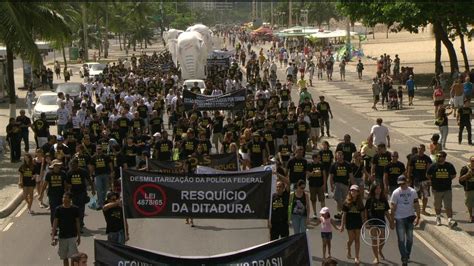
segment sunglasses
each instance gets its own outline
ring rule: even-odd
[[[298,187],[301,189],[305,189],[307,187],[303,186]]]
[[[352,190],[349,191],[353,192],[360,192],[358,190],[352,189]]]

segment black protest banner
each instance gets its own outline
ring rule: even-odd
[[[272,175],[271,171],[245,173],[194,175],[186,175],[164,174],[126,169],[122,173],[122,184],[123,200],[129,204],[124,205],[125,217],[130,218],[173,218],[182,217],[228,219],[269,219],[269,208],[271,199]]]
[[[275,265],[284,266],[288,265],[309,266],[311,259],[309,251],[306,233],[301,233],[260,245],[234,252],[208,257],[175,256],[163,253],[154,252],[143,249],[128,246],[110,242],[103,240],[94,239],[95,265],[182,265],[223,266],[225,265],[232,266]]]
[[[246,94],[246,89],[242,89],[227,94],[212,96],[196,94],[188,90],[183,90],[183,99],[185,110],[192,110],[195,103],[198,111],[207,110],[243,110],[245,106]]]
[[[184,174],[185,172],[185,161],[163,161],[154,159],[150,159],[149,161],[148,159],[148,170],[153,171],[164,174]]]
[[[192,165],[213,166],[211,167],[218,170],[233,171],[238,171],[238,159],[236,153],[227,153],[225,154],[216,154],[206,155],[198,157],[192,157],[188,159],[188,163]],[[185,161],[170,161],[148,160],[148,166],[150,171],[155,171],[160,173],[175,174],[185,173],[184,172]],[[196,160],[195,162],[191,162],[191,160]]]

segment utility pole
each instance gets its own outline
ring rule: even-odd
[[[290,28],[292,24],[292,0],[289,0],[289,3],[288,16],[289,14],[288,19],[289,17],[288,24],[288,28]]]
[[[83,36],[84,40],[83,45],[84,51],[83,58],[84,62],[88,61],[88,33],[86,15],[86,3],[82,3],[81,7],[82,11]]]
[[[263,1],[260,1],[260,15],[261,13],[260,17],[262,20],[263,23]]]
[[[273,0],[271,0],[270,4],[271,2],[271,21],[270,23],[273,28],[274,23],[274,19],[273,6]]]

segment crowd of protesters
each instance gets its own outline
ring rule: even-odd
[[[317,55],[308,49],[299,50],[273,47],[266,52],[262,49],[256,52],[252,48],[252,43],[243,41],[238,34],[223,35],[236,45],[236,52],[228,68],[214,71],[206,80],[206,88],[202,93],[207,95],[218,95],[246,88],[246,107],[242,110],[214,111],[186,110],[182,96],[184,90],[201,93],[197,84],[190,88],[181,85],[179,70],[172,67],[165,72],[162,66],[171,62],[170,53],[132,55],[128,66],[121,62],[110,64],[97,79],[87,79],[82,86],[80,95],[75,100],[68,95],[58,94],[58,135],[53,135],[45,115],[32,123],[23,110],[19,117],[10,121],[7,130],[13,149],[12,162],[20,162],[21,154],[20,144],[22,137],[32,128],[37,146],[33,154],[29,153],[28,140],[19,173],[19,186],[23,188],[29,214],[33,214],[34,189],[37,190],[39,208],[50,208],[53,244],[59,227],[60,258],[66,260],[76,253],[84,225],[85,206],[90,200],[88,189],[97,198],[96,209],[104,212],[109,240],[124,243],[129,238],[126,224],[121,216],[120,181],[121,169],[147,170],[149,158],[165,161],[178,160],[186,161],[185,170],[192,174],[203,155],[214,153],[238,153],[242,171],[270,163],[277,164],[277,190],[272,199],[272,215],[269,224],[272,239],[289,235],[289,220],[296,232],[304,232],[312,218],[321,225],[324,253],[331,257],[331,227],[348,232],[347,257],[352,258],[351,247],[355,243],[355,261],[359,262],[360,238],[359,231],[366,219],[382,233],[384,226],[396,227],[403,264],[409,260],[413,234],[404,233],[419,221],[420,212],[424,212],[432,188],[438,225],[442,223],[440,214],[442,206],[446,209],[450,226],[456,226],[451,206],[451,181],[457,173],[452,164],[446,161],[446,153],[440,149],[436,151],[437,161],[433,162],[425,153],[425,145],[416,146],[405,164],[400,161],[398,152],[386,150],[391,147],[388,132],[382,128],[382,121],[376,123],[364,146],[357,148],[349,135],[333,150],[326,138],[330,138],[331,106],[322,94],[317,100],[309,91],[315,70],[321,80],[323,71],[327,73],[327,79],[331,81],[334,59],[330,53]],[[460,177],[466,190],[466,203],[473,221],[472,210],[474,206],[474,158],[470,157],[470,166],[462,168]],[[325,202],[331,195],[337,204],[333,221]],[[381,245],[374,251],[375,263],[384,258]],[[285,77],[281,81],[277,75],[278,67],[284,71]],[[362,77],[363,65],[360,61],[357,69]],[[422,207],[418,208],[418,197],[422,198]],[[391,72],[389,57],[386,71]],[[316,206],[317,201],[322,207],[318,213]],[[48,205],[43,201],[45,193],[48,198]],[[388,77],[381,84],[390,83]]]

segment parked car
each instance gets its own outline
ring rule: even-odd
[[[82,84],[81,83],[67,82],[69,83],[64,83],[58,84],[55,91],[57,96],[57,93],[62,92],[65,94],[63,95],[69,94],[72,99],[73,99],[74,103],[75,106],[79,106],[81,100],[79,96],[81,91]]]
[[[186,85],[187,89],[189,89],[190,90],[193,86],[194,88],[194,83],[197,82],[198,84],[198,86],[201,90],[201,94],[203,94],[205,89],[206,89],[206,85],[204,80],[200,79],[188,79],[183,82],[183,85]]]
[[[93,64],[89,69],[89,77],[92,78],[97,79],[102,73],[103,75],[103,70],[105,69],[106,65],[104,64]]]
[[[46,118],[48,122],[54,124],[57,118],[57,112],[58,108],[57,101],[57,94],[53,92],[45,92],[40,95],[35,102],[33,102],[34,106],[32,118],[33,122],[34,121],[40,118],[42,112],[46,114]]]
[[[101,64],[97,62],[87,62],[85,63],[80,67],[79,74],[81,78],[84,78],[84,69],[86,66],[89,71],[90,71],[92,66],[95,65]],[[92,75],[88,75],[91,76],[92,76]],[[88,73],[90,74],[90,72]]]

